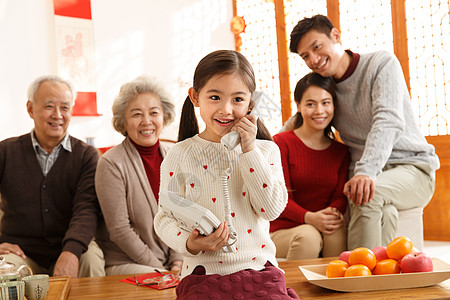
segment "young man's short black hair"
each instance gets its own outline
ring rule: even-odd
[[[330,20],[326,16],[320,15],[316,15],[310,18],[305,18],[299,21],[292,31],[290,35],[290,51],[294,53],[298,53],[297,49],[300,41],[303,36],[308,32],[312,30],[316,30],[317,31],[326,34],[329,38],[331,31],[334,27]]]

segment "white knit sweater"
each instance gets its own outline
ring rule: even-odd
[[[205,140],[197,135],[173,146],[165,158],[161,166],[161,189],[172,191],[212,211],[221,222],[225,221],[224,198],[222,188],[221,177],[225,169],[232,168],[228,180],[232,224],[237,233],[237,241],[233,246],[237,249],[236,253],[224,253],[221,249],[217,252],[202,252],[195,256],[186,251],[186,242],[190,232],[181,230],[174,219],[160,208],[154,220],[155,231],[168,246],[184,255],[184,263],[182,273],[183,277],[190,274],[197,265],[201,265],[205,267],[207,274],[219,274],[224,275],[247,269],[259,270],[264,268],[264,264],[268,261],[277,266],[275,255],[276,250],[269,234],[269,221],[278,217],[284,209],[287,203],[287,195],[281,163],[279,148],[272,141],[257,140],[257,148],[243,154],[239,145],[234,151],[227,150],[223,145]]]
[[[400,64],[394,55],[385,51],[379,51],[373,53],[361,54],[357,67],[349,78],[337,84],[337,91],[338,101],[335,114],[334,124],[345,144],[351,148],[352,162],[350,169],[354,169],[355,174],[361,174],[370,176],[374,178],[379,174],[386,163],[422,163],[429,164],[432,177],[439,166],[439,160],[432,145],[428,144],[426,140],[420,131],[416,117],[413,112],[409,95]]]

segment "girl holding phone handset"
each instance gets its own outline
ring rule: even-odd
[[[200,61],[194,73],[194,82],[184,105],[180,123],[179,142],[171,148],[161,167],[161,190],[168,190],[210,210],[222,222],[214,232],[206,236],[199,235],[197,229],[190,232],[182,230],[172,216],[161,208],[155,218],[155,231],[168,245],[183,255],[184,259],[181,281],[177,288],[178,299],[216,295],[221,295],[231,299],[235,298],[277,295],[282,299],[299,299],[294,290],[286,288],[284,274],[277,266],[275,246],[269,236],[269,221],[275,219],[284,209],[287,199],[279,150],[267,132],[264,140],[255,116],[246,114],[252,109],[251,96],[256,84],[252,67],[242,54],[229,50],[219,50],[209,54]],[[219,140],[232,130],[236,130],[240,134],[241,145],[230,151]],[[193,106],[200,108],[200,115],[207,127],[199,134]],[[225,252],[221,249],[227,244],[230,233],[236,234],[238,240],[233,245],[235,251]],[[224,183],[228,192],[228,198],[224,192]]]

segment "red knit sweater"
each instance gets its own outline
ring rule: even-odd
[[[343,193],[343,187],[348,178],[348,168],[350,161],[350,155],[348,147],[334,140],[331,146],[324,150],[314,150],[309,148],[297,137],[293,131],[288,131],[277,134],[273,137],[280,149],[283,169],[286,185],[289,192],[289,196],[288,203],[283,213],[275,220],[271,222],[270,231],[295,227],[304,223],[304,216],[307,211],[318,211],[327,207],[336,207],[341,213],[345,212],[347,205],[347,199]]]
[[[130,138],[131,143],[135,146],[139,153],[141,158],[151,187],[156,200],[158,201],[159,197],[160,177],[160,167],[163,159],[161,154],[159,150],[160,145],[159,140],[152,146],[147,147],[141,146],[137,144]]]

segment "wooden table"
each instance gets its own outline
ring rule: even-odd
[[[302,300],[309,299],[397,299],[450,299],[450,279],[444,282],[430,287],[406,289],[348,293],[331,291],[314,285],[306,281],[298,267],[300,265],[304,265],[323,264],[327,263],[332,259],[312,259],[306,260],[280,262],[280,267],[285,271],[287,286],[295,290]],[[73,278],[71,284],[71,288],[68,299],[138,299],[150,299],[155,300],[172,299],[176,299],[175,289],[173,288],[166,290],[156,290],[146,287],[137,286],[119,281],[120,280],[132,276],[120,275],[118,276],[112,276],[88,278]]]

